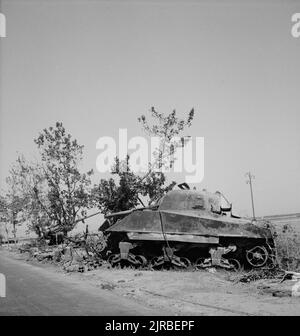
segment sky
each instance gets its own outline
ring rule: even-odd
[[[103,176],[96,171],[96,160],[99,152],[96,148],[96,141],[103,136],[117,137],[119,128],[127,128],[129,137],[143,135],[136,118],[143,114],[148,115],[151,107],[155,106],[158,111],[169,113],[174,109],[183,117],[191,108],[195,107],[195,118],[189,132],[192,137],[205,137],[204,179],[196,188],[223,192],[240,214],[252,215],[249,186],[246,182],[245,173],[250,170],[255,176],[253,188],[256,214],[259,216],[300,212],[299,192],[300,188],[300,81],[300,40],[291,36],[291,16],[300,10],[300,1],[143,1],[33,0],[0,0],[0,12],[6,15],[8,37],[0,39],[0,179],[2,186],[10,165],[16,158],[18,151],[30,159],[37,157],[36,147],[33,140],[43,128],[51,126],[57,121],[62,121],[67,130],[85,146],[82,170],[93,168],[96,172],[93,180],[97,181]],[[182,182],[184,176],[178,176],[178,182]]]

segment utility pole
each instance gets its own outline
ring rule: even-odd
[[[255,179],[255,176],[250,173],[252,172],[248,172],[244,175],[249,179],[245,182],[250,185],[251,198],[252,206],[253,217],[253,221],[256,221],[254,206],[253,191],[252,184],[252,180]]]

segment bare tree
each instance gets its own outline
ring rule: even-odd
[[[163,166],[170,165],[173,156],[177,148],[183,145],[184,139],[182,135],[186,127],[190,127],[192,123],[194,116],[194,108],[190,111],[185,119],[182,119],[177,116],[176,110],[174,110],[169,114],[166,115],[157,111],[153,106],[150,111],[152,120],[150,123],[144,114],[140,117],[138,119],[145,133],[152,137],[157,137],[159,140],[159,146],[155,149],[153,154],[154,160],[149,166],[149,172],[143,177],[145,178],[154,170],[163,168]]]

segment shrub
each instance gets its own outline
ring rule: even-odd
[[[280,227],[276,227],[275,243],[276,245],[278,260],[281,268],[286,270],[293,271],[300,271],[300,232],[297,232],[292,226],[288,224],[284,224],[284,225]]]

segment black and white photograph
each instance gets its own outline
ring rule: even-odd
[[[200,317],[265,316],[300,316],[300,0],[0,0],[0,316],[97,316],[102,323],[97,330],[105,335],[158,334],[162,333],[186,335],[201,330]]]

